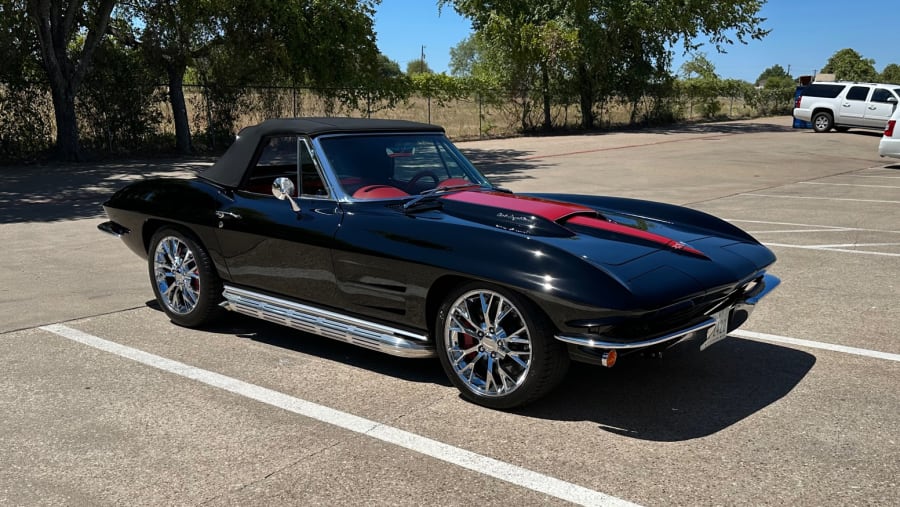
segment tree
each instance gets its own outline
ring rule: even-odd
[[[532,108],[532,90],[537,88],[543,103],[543,127],[548,130],[551,126],[550,106],[551,98],[551,75],[560,74],[560,68],[566,61],[576,38],[575,31],[565,16],[566,2],[561,0],[508,2],[491,2],[483,0],[439,0],[440,8],[451,3],[456,11],[472,20],[480,49],[490,48],[490,62],[501,77],[502,85],[516,94],[521,107],[521,122],[523,130],[528,128],[530,112]],[[470,47],[459,50],[467,52],[459,55],[462,61],[473,56],[476,48]]]
[[[214,129],[224,136],[232,127],[232,111],[243,88],[250,84],[269,83],[319,87],[328,98],[354,102],[372,97],[371,89],[356,96],[346,88],[360,82],[364,85],[382,77],[373,27],[374,6],[379,0],[297,0],[287,1],[265,0],[131,0],[126,14],[136,21],[131,40],[142,48],[148,60],[154,63],[166,77],[176,130],[176,148],[183,152],[190,151],[192,143],[183,89],[186,72],[192,68],[203,82],[208,100],[213,94],[224,117]]]
[[[758,16],[763,0],[701,0],[690,2],[667,0],[624,2],[613,0],[580,0],[564,1],[526,0],[517,2],[480,0],[439,0],[439,6],[450,4],[461,14],[472,20],[476,34],[491,48],[503,48],[507,82],[533,83],[539,79],[545,105],[553,80],[560,89],[573,87],[579,98],[583,127],[592,128],[595,120],[594,107],[624,92],[635,105],[633,97],[654,83],[663,83],[671,60],[671,48],[681,43],[688,52],[698,47],[697,39],[702,35],[719,51],[735,41],[745,43],[751,39],[761,39],[769,32],[759,27],[764,20]]]
[[[702,53],[695,53],[693,57],[682,65],[681,71],[684,78],[682,85],[693,104],[693,99],[699,99],[702,113],[707,117],[714,117],[719,114],[721,107],[719,100],[722,83],[715,72],[715,68],[711,61]]]
[[[831,56],[826,64],[822,69],[822,73],[834,73],[837,80],[858,81],[875,81],[878,75],[874,67],[874,59],[864,59],[858,52],[850,48],[846,48],[838,51]]]
[[[770,78],[786,78],[790,81],[794,80],[781,65],[776,64],[764,70],[759,76],[755,82],[756,86],[763,86]]]
[[[115,30],[116,34],[124,43],[140,48],[147,61],[164,75],[168,85],[168,97],[172,111],[175,128],[176,148],[179,152],[188,153],[193,149],[184,91],[184,76],[189,66],[195,65],[197,58],[207,54],[217,35],[217,22],[222,13],[216,9],[222,6],[213,0],[199,0],[187,2],[172,0],[131,0],[122,14],[126,19],[122,30]]]
[[[0,54],[3,58],[0,68],[0,159],[17,159],[45,150],[52,145],[54,138],[52,115],[52,106],[45,97],[46,86],[36,34],[28,21],[25,0],[0,0]]]
[[[641,41],[637,57],[645,68],[652,67],[659,69],[669,61],[669,47],[674,47],[680,43],[686,51],[696,50],[700,45],[696,41],[702,34],[716,50],[722,52],[726,46],[736,42],[762,39],[769,32],[759,26],[765,20],[758,16],[763,0],[728,0],[724,1],[704,0],[689,2],[678,0],[656,0],[652,2],[619,2],[612,0],[574,0],[569,3],[571,16],[578,30],[581,49],[581,55],[577,71],[581,101],[583,127],[588,128],[593,126],[592,104],[600,94],[598,90],[610,90],[608,74],[629,73],[633,65],[625,66],[621,59],[623,44],[635,40]]]
[[[27,0],[26,17],[33,27],[39,44],[42,66],[50,87],[56,123],[56,154],[60,159],[73,161],[80,160],[81,156],[75,107],[75,101],[80,87],[90,67],[94,53],[106,33],[115,0],[101,0],[90,2],[71,0]]]
[[[682,75],[686,79],[700,79],[715,80],[719,78],[715,71],[715,67],[704,53],[695,53],[691,59],[686,61],[681,68]]]
[[[885,83],[900,84],[900,65],[892,63],[885,66],[878,80]]]
[[[450,56],[449,69],[451,75],[459,77],[467,77],[472,75],[475,66],[479,61],[483,59],[481,45],[474,34],[461,41],[455,46],[450,49]]]
[[[432,74],[433,71],[424,60],[420,59],[415,59],[407,62],[406,69],[406,75],[423,74]]]

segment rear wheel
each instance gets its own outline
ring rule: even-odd
[[[833,125],[833,115],[829,112],[825,111],[821,111],[814,114],[812,119],[813,127],[814,131],[820,133],[828,132],[832,129]]]
[[[151,239],[148,260],[149,273],[153,289],[158,303],[173,322],[186,327],[197,327],[209,322],[219,315],[221,309],[218,305],[221,299],[223,286],[208,255],[197,240],[191,235],[174,228],[166,227],[156,232]]]
[[[440,308],[436,323],[438,356],[449,378],[467,400],[495,409],[507,409],[530,403],[545,395],[564,378],[569,364],[569,358],[564,345],[553,338],[552,326],[534,305],[516,293],[486,283],[470,283],[457,288],[449,294]]]

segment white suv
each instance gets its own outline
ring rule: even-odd
[[[812,123],[815,132],[826,132],[834,128],[839,131],[845,131],[851,127],[862,128],[883,129],[900,101],[900,85],[888,84],[841,82],[832,83],[814,83],[804,88],[795,102],[793,113],[794,118]]]

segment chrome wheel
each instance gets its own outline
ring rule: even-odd
[[[497,292],[482,289],[465,292],[451,304],[443,328],[443,346],[453,372],[467,389],[480,396],[487,397],[501,397],[513,393],[527,380],[532,362],[532,341],[531,330],[520,310],[509,300]]]
[[[189,246],[179,238],[174,236],[167,236],[158,241],[154,254],[153,264],[154,278],[158,294],[168,310],[177,315],[187,315],[197,307],[200,297],[201,283],[200,270],[194,254]]]

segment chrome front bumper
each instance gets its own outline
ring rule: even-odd
[[[555,338],[563,342],[592,349],[605,350],[617,350],[640,349],[671,342],[676,342],[695,333],[709,329],[716,325],[716,321],[712,316],[702,322],[658,337],[645,340],[627,343],[611,341],[606,341],[602,335],[589,336],[583,335],[556,335]],[[758,286],[754,288],[746,298],[734,304],[731,308],[731,315],[729,321],[729,332],[737,328],[745,322],[759,301],[780,285],[780,279],[774,275],[764,274],[762,279]]]

